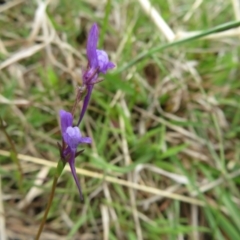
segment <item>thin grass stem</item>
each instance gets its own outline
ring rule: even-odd
[[[55,192],[58,179],[58,176],[55,176],[53,180],[52,188],[51,191],[49,199],[47,205],[44,215],[38,230],[35,240],[39,240],[43,229],[48,215],[49,211],[50,210],[53,199]]]

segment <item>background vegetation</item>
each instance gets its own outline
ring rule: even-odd
[[[60,139],[58,111],[63,108],[70,111],[76,93],[76,89],[81,83],[81,70],[87,63],[85,54],[86,36],[93,22],[97,22],[100,28],[99,48],[104,48],[117,65],[116,69],[104,77],[104,81],[96,85],[87,114],[80,128],[84,135],[92,137],[93,143],[76,162],[77,172],[85,197],[84,204],[79,199],[78,191],[67,168],[59,181],[52,207],[41,239],[79,239],[83,240],[110,239],[173,239],[205,239],[240,239],[240,196],[239,192],[240,176],[240,110],[239,51],[240,29],[236,27],[240,18],[240,8],[237,0],[171,0],[165,1],[151,0],[153,14],[151,16],[146,0],[125,0],[91,1],[61,0],[45,1],[14,0],[0,2],[0,114],[1,118],[0,147],[0,239],[31,239],[35,236],[47,203],[55,166],[59,156],[57,143]],[[204,37],[195,39],[195,35]],[[235,21],[235,26],[228,24]]]

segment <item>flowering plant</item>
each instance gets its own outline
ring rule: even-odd
[[[103,50],[97,49],[98,37],[98,27],[96,23],[91,27],[88,37],[86,53],[87,55],[88,62],[86,70],[83,73],[83,86],[79,87],[77,96],[71,112],[63,110],[59,111],[61,130],[62,140],[62,144],[58,143],[60,154],[60,159],[58,162],[57,170],[53,182],[52,189],[46,210],[44,214],[43,219],[39,228],[36,239],[37,240],[39,239],[51,205],[59,176],[60,176],[66,164],[69,163],[72,175],[77,186],[81,200],[83,200],[83,196],[80,185],[78,181],[76,172],[75,167],[75,158],[84,151],[77,151],[78,146],[82,144],[90,144],[92,141],[90,137],[83,137],[79,129],[79,125],[83,118],[88,106],[92,92],[94,84],[98,83],[98,77],[100,73],[106,74],[108,70],[114,68],[115,66],[109,59],[107,53]],[[81,99],[82,89],[87,89],[87,93],[83,100],[83,105],[78,119],[77,126],[73,124],[75,110],[77,105]]]
[[[88,37],[86,53],[88,61],[87,67],[82,76],[83,80],[83,87],[80,88],[73,108],[72,113],[61,110],[59,111],[61,126],[61,131],[62,135],[63,143],[60,147],[61,158],[69,163],[73,177],[79,190],[80,198],[83,199],[80,185],[77,179],[75,167],[75,157],[83,151],[77,153],[77,149],[78,145],[85,143],[90,144],[92,139],[88,137],[82,137],[81,133],[78,127],[83,118],[88,106],[93,88],[94,84],[98,83],[98,77],[100,73],[106,74],[108,70],[113,68],[115,66],[109,59],[107,53],[103,50],[97,49],[98,37],[98,27],[96,23],[91,27]],[[81,100],[80,99],[81,89],[85,89],[86,87],[87,93],[83,100],[83,104],[78,121],[77,126],[73,126],[73,118],[77,103]]]
[[[98,83],[98,77],[100,73],[106,74],[108,70],[114,68],[115,66],[109,59],[107,53],[103,50],[101,50],[97,49],[98,37],[98,29],[97,24],[93,24],[92,28],[91,28],[88,36],[87,45],[87,54],[88,62],[87,69],[84,71],[83,76],[83,85],[86,86],[87,90],[87,94],[84,99],[83,101],[83,105],[82,110],[80,114],[79,120],[77,125],[79,125],[86,111],[90,99],[94,84]]]
[[[61,156],[63,160],[67,160],[70,166],[71,171],[74,179],[78,188],[81,200],[83,197],[80,185],[77,179],[75,167],[75,157],[78,145],[83,144],[81,143],[86,143],[90,144],[91,142],[91,138],[87,137],[82,137],[81,133],[78,127],[77,126],[73,127],[73,117],[71,113],[63,110],[60,110],[59,115],[60,115],[61,129],[62,136],[64,141],[67,145],[67,147],[61,152]]]

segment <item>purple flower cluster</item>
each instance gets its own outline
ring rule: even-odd
[[[60,146],[61,150],[61,156],[63,160],[68,162],[74,179],[78,188],[81,200],[83,197],[81,188],[77,178],[75,167],[75,157],[83,151],[77,152],[77,148],[79,145],[84,143],[89,144],[91,143],[91,137],[83,137],[78,127],[83,118],[88,106],[93,88],[94,84],[96,84],[100,73],[106,74],[108,70],[114,68],[115,66],[111,61],[110,63],[107,53],[103,50],[97,49],[98,37],[98,29],[97,24],[93,24],[90,30],[87,43],[87,51],[88,65],[86,69],[83,74],[83,86],[87,88],[87,93],[83,101],[83,105],[77,125],[77,127],[73,125],[73,113],[68,112],[61,109],[59,113],[60,116],[61,130],[63,142],[62,146]]]
[[[100,73],[106,74],[108,70],[114,68],[115,66],[109,59],[107,53],[103,50],[101,50],[97,49],[98,37],[98,29],[97,24],[93,24],[92,28],[90,30],[87,43],[87,50],[88,66],[86,70],[83,74],[83,85],[86,86],[87,90],[87,94],[84,99],[83,104],[82,111],[81,111],[79,120],[77,125],[79,125],[86,111],[90,99],[94,84],[96,84],[98,80],[98,77]]]
[[[60,115],[61,127],[61,131],[63,139],[63,140],[67,146],[62,152],[61,154],[65,161],[66,160],[67,160],[71,169],[72,174],[78,188],[81,200],[83,197],[80,185],[77,179],[77,177],[75,167],[75,156],[77,152],[77,146],[83,143],[87,143],[90,144],[91,142],[91,138],[87,137],[82,137],[81,133],[78,127],[73,127],[73,118],[72,114],[63,110],[60,110],[59,115]]]

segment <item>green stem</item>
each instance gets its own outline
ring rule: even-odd
[[[116,74],[120,73],[125,70],[131,67],[135,64],[148,57],[156,53],[157,52],[164,50],[171,47],[175,46],[194,40],[204,37],[211,34],[220,32],[240,26],[240,21],[235,21],[233,22],[225,23],[216,27],[198,33],[192,36],[178,40],[162,45],[149,49],[143,52],[138,55],[133,59],[115,71],[113,72]]]
[[[18,169],[19,177],[19,183],[18,181],[19,187],[21,192],[23,192],[23,184],[22,186],[23,178],[23,171],[19,160],[17,156],[18,156],[18,154],[13,141],[12,140],[10,136],[6,130],[6,129],[3,123],[3,121],[0,117],[0,130],[2,130],[7,140],[8,141],[11,148],[10,156],[12,160],[13,160],[16,165]]]
[[[35,240],[39,240],[43,229],[49,212],[53,199],[55,192],[57,183],[59,176],[56,175],[53,180],[53,182],[51,191],[47,206],[42,220],[38,230],[37,235],[35,239]]]

